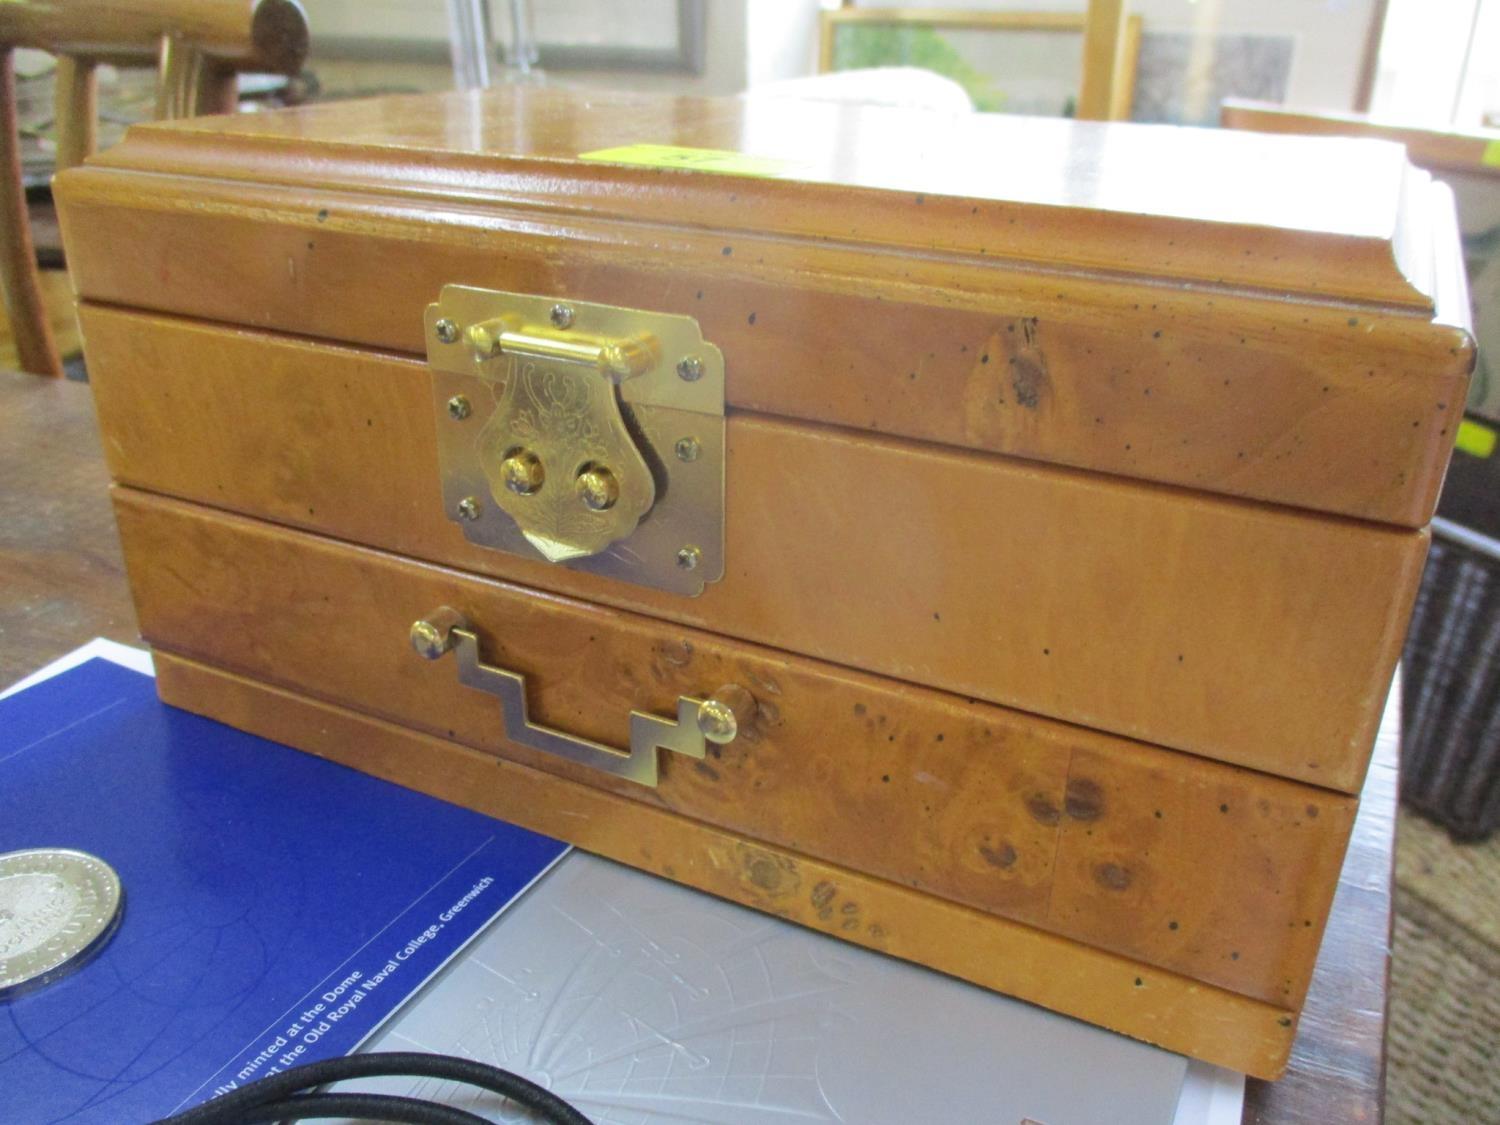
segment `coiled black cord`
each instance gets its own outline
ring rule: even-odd
[[[465,1058],[413,1052],[386,1052],[355,1055],[301,1065],[257,1081],[158,1122],[154,1125],[249,1125],[261,1122],[336,1117],[430,1125],[488,1125],[485,1119],[463,1110],[415,1098],[368,1094],[313,1093],[323,1086],[352,1079],[399,1076],[435,1078],[475,1086],[503,1096],[527,1108],[552,1125],[591,1125],[583,1114],[555,1094],[517,1074]]]
[[[332,1118],[394,1122],[404,1125],[493,1125],[484,1118],[470,1112],[417,1098],[357,1093],[345,1094],[302,1094],[282,1101],[260,1103],[244,1111],[237,1111],[232,1120],[237,1125],[272,1125],[279,1122]]]

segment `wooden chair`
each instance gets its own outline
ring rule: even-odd
[[[41,297],[22,181],[13,50],[19,47],[37,48],[56,55],[57,169],[81,163],[94,149],[96,115],[95,66],[158,67],[156,117],[172,118],[234,111],[237,95],[237,73],[244,71],[296,74],[305,59],[309,41],[306,17],[297,0],[12,0],[0,4],[0,231],[5,232],[0,254],[0,284],[23,370],[60,376],[61,366]]]

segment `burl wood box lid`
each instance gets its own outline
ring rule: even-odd
[[[124,143],[56,181],[63,225],[113,470],[123,482],[1074,722],[1351,792],[1357,790],[1410,607],[1473,356],[1451,202],[1392,145],[764,100],[660,98],[522,88],[361,102],[134,128]],[[452,284],[690,316],[723,358],[727,427],[723,576],[692,599],[470,545],[436,498],[424,309]],[[382,442],[334,423],[337,380],[397,418]],[[166,395],[196,392],[196,410],[169,417],[176,444],[158,441]]]

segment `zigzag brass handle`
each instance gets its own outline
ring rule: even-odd
[[[410,630],[411,647],[421,656],[433,661],[452,650],[456,655],[460,683],[498,697],[507,740],[653,788],[658,784],[658,747],[698,759],[705,757],[706,742],[729,744],[756,712],[756,702],[748,691],[737,685],[727,685],[705,699],[681,695],[675,720],[639,711],[630,712],[630,749],[622,750],[531,722],[528,716],[523,675],[482,662],[478,638],[460,613],[445,605],[413,623]]]

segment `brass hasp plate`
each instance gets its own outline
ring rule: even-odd
[[[469,540],[484,547],[692,596],[723,575],[724,415],[724,362],[692,317],[449,284],[426,310],[426,340],[437,428],[442,504]]]

